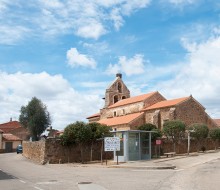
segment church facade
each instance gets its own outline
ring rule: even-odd
[[[89,122],[98,122],[102,124],[106,124],[116,131],[125,130],[134,130],[138,127],[146,123],[151,123],[157,126],[158,129],[162,129],[164,122],[170,120],[180,120],[184,122],[188,126],[195,123],[202,123],[206,124],[209,128],[213,128],[218,127],[216,123],[206,112],[204,107],[196,100],[191,96],[168,100],[162,95],[158,92],[152,92],[138,96],[130,97],[130,91],[124,83],[122,79],[122,74],[116,74],[116,78],[112,83],[106,90],[105,95],[105,104],[103,108],[97,113],[88,117]]]

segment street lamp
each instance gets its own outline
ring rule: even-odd
[[[190,133],[196,132],[193,130],[187,130],[188,138],[188,144],[187,153],[189,156],[190,148]]]

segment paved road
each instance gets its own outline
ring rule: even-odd
[[[174,160],[165,161],[170,164],[175,164],[178,166],[176,170],[151,170],[128,168],[107,168],[100,165],[96,165],[88,167],[80,167],[74,164],[56,165],[44,165],[44,166],[36,164],[15,153],[11,153],[9,154],[0,154],[0,189],[9,190],[63,190],[125,190],[169,190],[204,190],[219,190],[220,184],[219,178],[220,176],[220,153],[216,153],[208,154],[196,157],[191,157]]]

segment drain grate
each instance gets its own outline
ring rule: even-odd
[[[80,182],[77,184],[91,184],[93,182]]]

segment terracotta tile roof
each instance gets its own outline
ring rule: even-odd
[[[125,99],[121,100],[110,106],[107,108],[112,108],[121,106],[134,103],[143,101],[148,98],[152,96],[154,94],[159,92],[152,92],[150,93],[141,95],[132,97],[130,98]]]
[[[220,119],[213,119],[218,126],[220,126]]]
[[[19,128],[21,127],[20,123],[17,121],[11,121],[6,123],[0,124],[0,128],[3,132],[7,133],[14,129]]]
[[[18,137],[12,134],[8,133],[4,134],[3,135],[3,140],[8,141],[20,141],[22,140]]]
[[[99,117],[100,115],[100,113],[95,113],[97,114],[94,114],[86,118],[87,119],[94,118],[95,117]]]
[[[144,109],[143,110],[143,111],[155,109],[161,108],[174,106],[190,98],[191,97],[184,97],[182,98],[181,98],[169,100],[162,101],[152,105],[153,106],[148,107]]]
[[[129,114],[127,115],[116,117],[104,119],[99,120],[98,123],[104,124],[109,126],[120,125],[124,124],[128,124],[137,118],[143,115],[145,113],[141,112],[139,113]]]
[[[3,132],[0,128],[0,133],[4,133]]]

